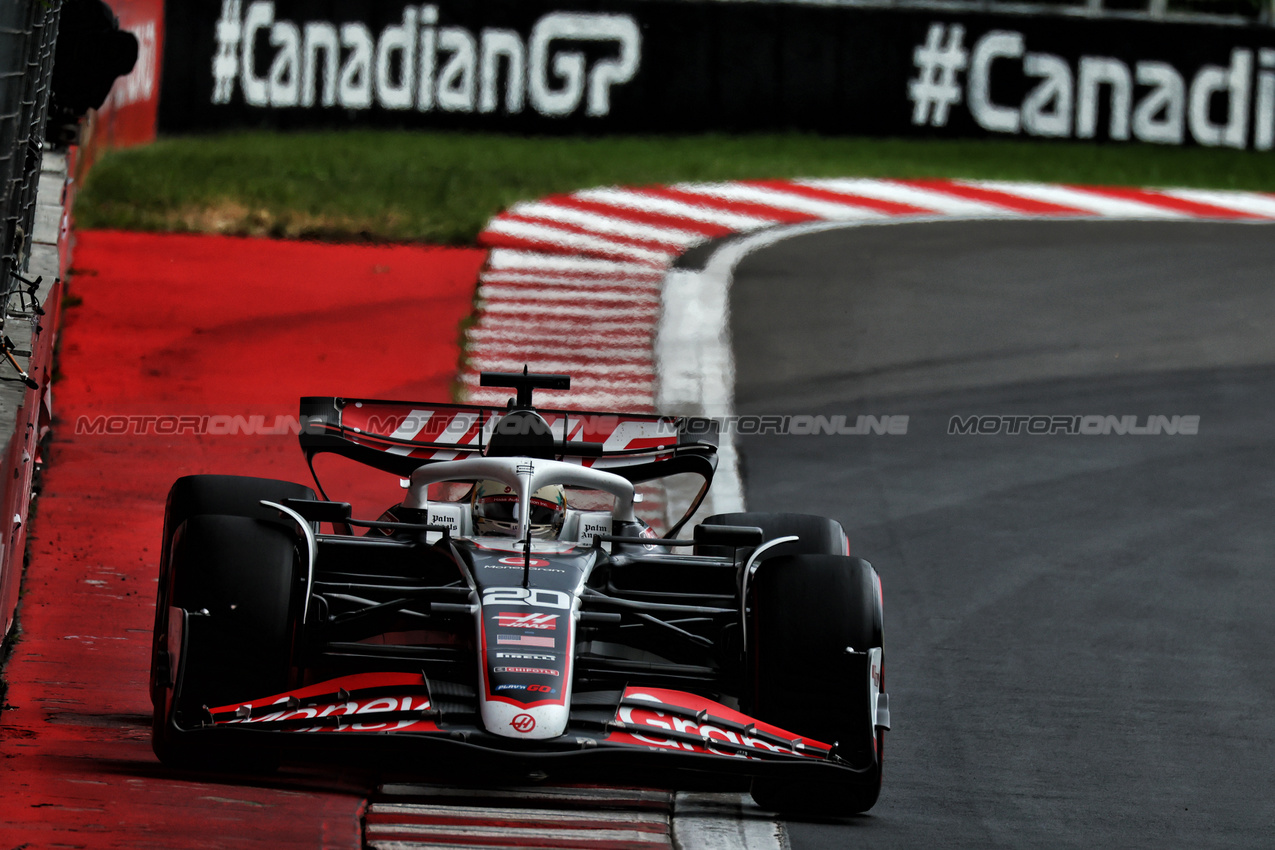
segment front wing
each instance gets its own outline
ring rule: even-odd
[[[401,756],[411,753],[440,755],[449,750],[491,760],[492,765],[511,768],[590,767],[707,771],[749,776],[822,773],[843,781],[859,774],[870,780],[870,767],[856,767],[839,758],[835,747],[782,730],[698,695],[660,688],[627,687],[623,690],[583,692],[572,701],[569,733],[556,739],[528,740],[493,734],[477,724],[473,711],[444,683],[431,684],[421,673],[364,673],[346,676],[247,703],[209,708],[197,725],[184,726],[170,719],[171,731],[182,738],[270,739],[269,745],[283,749],[385,752]]]

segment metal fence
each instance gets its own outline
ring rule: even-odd
[[[0,292],[8,289],[13,273],[22,271],[29,253],[48,108],[55,43],[62,0],[0,0]]]

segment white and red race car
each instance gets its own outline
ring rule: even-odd
[[[772,811],[842,815],[868,810],[879,796],[888,705],[884,684],[881,585],[873,566],[848,554],[847,538],[837,521],[802,514],[745,513],[714,516],[695,526],[690,541],[676,538],[708,491],[716,466],[716,430],[708,419],[536,409],[533,390],[569,388],[568,376],[484,373],[483,385],[516,389],[507,408],[335,398],[303,398],[301,445],[313,471],[316,456],[336,454],[402,479],[406,497],[378,519],[354,519],[350,505],[296,483],[235,476],[189,476],[175,482],[167,501],[152,660],[155,752],[167,764],[199,769],[266,767],[310,751],[407,761],[436,773],[464,765],[511,776],[611,776],[648,772],[665,778],[712,773],[751,778],[755,802]],[[659,537],[635,510],[635,485],[675,475],[703,479],[697,495],[665,537]],[[508,522],[491,521],[476,510],[478,490],[498,488]],[[545,494],[563,494],[555,516],[544,517]]]

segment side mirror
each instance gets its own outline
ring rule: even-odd
[[[295,499],[285,499],[283,504],[294,510],[308,521],[341,524],[347,523],[352,517],[351,503],[315,500]]]

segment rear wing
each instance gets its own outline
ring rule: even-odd
[[[502,419],[514,411],[499,407],[449,403],[445,404],[333,397],[303,397],[300,404],[301,422],[300,444],[309,464],[317,454],[337,454],[377,469],[405,477],[424,464],[482,456]],[[549,426],[554,438],[554,458],[614,473],[636,483],[681,473],[695,473],[710,483],[716,467],[717,425],[710,419],[640,414],[534,409]]]

